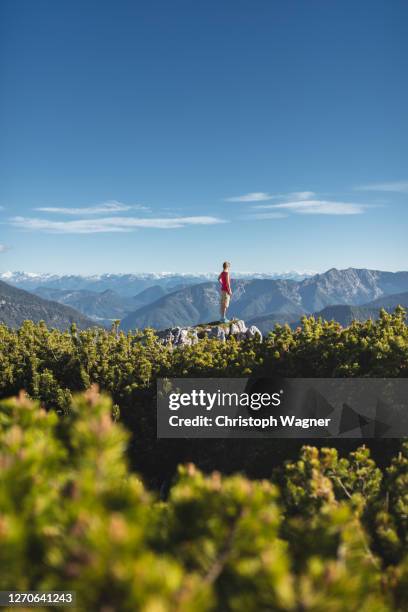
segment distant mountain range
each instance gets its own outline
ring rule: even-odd
[[[31,293],[14,294],[19,307],[12,312],[11,286],[3,282],[0,286],[9,288],[8,312],[3,304],[3,321],[17,325],[24,313],[24,318],[53,320],[50,311],[54,313],[59,327],[64,327],[64,322],[76,319],[81,327],[93,324],[110,325],[112,320],[120,319],[123,330],[150,327],[161,329],[177,326],[188,326],[219,319],[219,288],[217,282],[202,281],[208,275],[123,275],[79,276],[33,275],[21,273],[2,273],[14,284],[28,286]],[[391,310],[398,304],[408,306],[408,272],[389,272],[351,268],[339,270],[333,268],[322,274],[293,278],[271,278],[275,275],[263,275],[240,278],[234,275],[232,282],[233,294],[229,315],[258,326],[264,333],[273,328],[276,323],[298,324],[303,314],[315,314],[326,319],[335,319],[345,326],[353,320],[364,320],[377,317],[381,307]],[[41,310],[39,304],[48,304],[48,318],[39,314]],[[41,302],[31,301],[35,296]]]
[[[84,290],[98,292],[112,290],[122,296],[132,297],[144,290],[153,286],[159,286],[169,291],[179,287],[206,282],[212,280],[217,276],[217,272],[192,274],[160,273],[81,275],[69,275],[41,274],[21,272],[2,272],[0,276],[0,280],[20,288],[32,291],[44,286],[50,289],[69,290]],[[280,273],[265,273],[234,272],[235,278],[252,278],[267,279],[288,278],[296,280],[300,280],[314,274],[309,271],[289,271]]]
[[[303,314],[315,313],[329,306],[341,304],[351,306],[359,306],[385,296],[408,291],[408,272],[387,272],[351,268],[344,270],[331,269],[323,274],[318,274],[300,281],[277,279],[233,280],[233,297],[229,313],[233,316],[256,323],[261,316],[263,325],[272,325],[277,322],[297,322]],[[142,328],[149,326],[159,329],[179,325],[195,325],[201,322],[216,319],[219,315],[219,292],[217,283],[203,283],[172,292],[156,301],[137,310],[126,317],[122,322],[123,329]],[[374,305],[377,314],[380,306]]]
[[[92,320],[70,307],[54,302],[43,299],[24,290],[13,287],[0,280],[0,322],[12,327],[20,326],[24,320],[29,319],[35,322],[44,321],[50,327],[54,327],[63,330],[69,328],[72,323],[76,323],[79,328],[84,329],[95,324]]]
[[[150,273],[142,274],[63,275],[49,274],[40,274],[21,272],[0,272],[0,279],[13,286],[27,290],[45,299],[56,301],[62,304],[71,306],[100,325],[109,325],[113,320],[126,318],[130,314],[146,305],[150,304],[171,292],[175,291],[216,278],[217,273],[195,274]],[[249,277],[262,279],[285,278],[301,279],[308,276],[311,272],[290,272],[264,274],[244,273],[236,273],[236,277],[243,278]]]

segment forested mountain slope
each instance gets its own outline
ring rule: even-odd
[[[11,327],[16,327],[21,325],[24,320],[31,320],[35,322],[44,321],[48,326],[60,329],[68,329],[73,322],[80,328],[85,328],[95,324],[92,320],[70,307],[60,304],[56,302],[43,299],[24,290],[13,287],[0,280],[0,321]]]

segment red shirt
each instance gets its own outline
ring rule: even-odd
[[[223,271],[220,276],[221,276],[221,290],[227,292],[229,292],[228,276],[228,272],[224,271]]]

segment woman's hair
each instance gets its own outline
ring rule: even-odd
[[[230,267],[230,262],[226,261],[223,264],[223,269],[225,270]]]

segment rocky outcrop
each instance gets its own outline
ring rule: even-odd
[[[198,343],[202,339],[206,337],[212,339],[216,339],[222,342],[226,341],[228,337],[234,337],[238,340],[243,340],[249,338],[256,338],[262,342],[262,334],[258,328],[252,325],[248,328],[243,320],[234,320],[228,323],[216,322],[188,327],[176,327],[157,332],[157,336],[161,340],[163,344],[177,347],[190,346]]]

